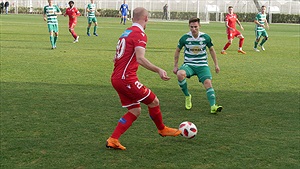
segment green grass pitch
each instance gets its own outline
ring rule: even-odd
[[[46,23],[41,15],[0,15],[1,69],[1,149],[0,164],[2,169],[16,169],[20,168],[37,169],[97,169],[142,169],[175,169],[190,168],[197,169],[270,168],[299,168],[300,130],[299,97],[299,63],[299,25],[279,24],[270,24],[269,40],[265,45],[266,51],[258,53],[253,51],[254,23],[242,23],[245,29],[242,33],[245,37],[244,49],[248,54],[242,55],[237,53],[238,39],[234,39],[233,45],[227,50],[228,56],[219,53],[227,41],[224,23],[203,24],[200,31],[209,34],[213,40],[221,70],[218,75],[213,71],[213,84],[217,98],[217,103],[224,107],[223,111],[217,115],[211,115],[203,86],[194,77],[188,80],[188,86],[193,98],[193,107],[191,111],[184,110],[184,97],[177,83],[176,76],[172,73],[174,52],[179,38],[189,30],[187,22],[171,22],[149,21],[146,31],[148,38],[146,56],[150,61],[166,70],[172,80],[162,81],[157,74],[140,67],[138,74],[141,82],[157,94],[160,101],[165,124],[171,127],[177,127],[183,121],[191,121],[198,126],[198,135],[193,139],[160,137],[144,106],[140,117],[120,139],[121,143],[127,147],[126,151],[106,150],[105,145],[106,140],[115,128],[118,120],[126,111],[120,104],[118,96],[110,84],[110,77],[113,67],[113,59],[118,36],[132,24],[128,21],[126,26],[120,25],[120,18],[98,18],[99,27],[98,31],[99,37],[86,36],[86,17],[80,17],[75,29],[79,36],[79,43],[73,44],[73,39],[68,31],[68,18],[59,16],[59,28],[60,32],[56,50],[51,50]],[[213,63],[210,57],[209,61],[212,71]],[[181,64],[183,58],[181,53]]]

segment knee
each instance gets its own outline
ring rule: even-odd
[[[155,107],[159,105],[159,99],[156,97],[153,101],[153,102],[147,105],[149,107]]]
[[[186,72],[184,70],[180,70],[177,72],[177,76],[178,80],[182,81],[182,80],[186,78]]]
[[[210,79],[206,79],[203,84],[206,89],[207,89],[212,87],[212,83]]]
[[[133,108],[128,108],[128,112],[132,113],[133,114],[137,117],[139,117],[139,116],[141,113],[141,107],[137,107]]]

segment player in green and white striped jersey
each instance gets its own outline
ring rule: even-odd
[[[200,18],[191,18],[189,21],[190,32],[182,36],[180,39],[174,55],[174,66],[173,73],[177,75],[179,85],[183,92],[186,97],[185,106],[188,110],[192,108],[191,95],[188,90],[186,78],[190,78],[196,74],[199,80],[204,86],[206,90],[206,94],[210,104],[211,108],[211,113],[216,113],[222,111],[222,106],[217,106],[216,101],[215,92],[212,86],[212,76],[208,64],[207,60],[208,56],[206,48],[208,48],[214,63],[216,73],[219,73],[220,69],[218,63],[215,50],[214,49],[212,41],[209,35],[199,31],[200,25]],[[184,46],[184,62],[182,66],[178,69],[178,63],[180,52]]]
[[[58,37],[58,30],[59,32],[58,25],[57,14],[61,14],[61,12],[57,5],[53,5],[53,0],[48,0],[49,5],[47,5],[44,7],[44,11],[43,18],[44,16],[44,21],[47,21],[48,29],[48,30],[50,34],[50,42],[53,50],[54,49],[56,48],[56,44]],[[54,36],[53,34],[54,31]]]
[[[96,11],[97,13],[96,8],[96,3],[95,5],[94,0],[91,0],[91,3],[87,5],[86,12],[87,10],[88,14],[87,18],[88,20],[87,35],[90,36],[90,28],[93,21],[94,25],[94,28],[93,35],[98,36],[97,32],[96,34],[98,24],[97,23],[97,19],[95,15]]]
[[[269,26],[267,20],[266,7],[264,6],[261,7],[261,12],[260,12],[257,14],[255,19],[254,22],[256,24],[255,29],[256,41],[255,39],[254,46],[254,50],[258,52],[260,51],[257,48],[257,46],[260,40],[261,36],[265,37],[264,38],[259,45],[259,46],[264,52],[265,48],[264,49],[263,45],[268,39],[268,35],[266,30],[265,29],[266,26],[269,30]]]

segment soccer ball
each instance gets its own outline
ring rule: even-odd
[[[187,121],[182,122],[179,126],[179,130],[181,131],[182,136],[183,136],[190,139],[195,137],[197,133],[197,128],[195,124],[191,122]]]

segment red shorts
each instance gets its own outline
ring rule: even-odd
[[[147,105],[153,102],[156,97],[156,95],[149,89],[141,83],[137,80],[139,79],[129,81],[120,79],[111,79],[111,82],[118,94],[123,107],[128,107],[126,108],[133,106],[140,105],[140,101],[141,102]]]
[[[75,25],[76,27],[77,21],[71,21],[73,22],[69,22],[69,29],[74,29]]]
[[[233,31],[229,30],[231,31],[227,31],[227,36],[229,41],[229,39],[234,39],[234,37],[236,37],[242,34],[237,30]]]

